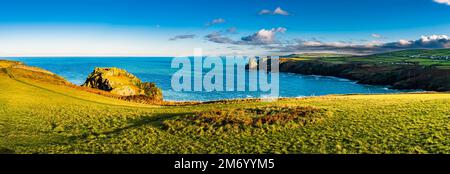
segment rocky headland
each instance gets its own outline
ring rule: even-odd
[[[331,76],[353,80],[354,80],[361,84],[378,85],[388,85],[392,89],[413,90],[418,89],[428,91],[450,91],[450,69],[442,69],[432,66],[424,66],[416,64],[381,64],[362,62],[342,62],[336,63],[317,60],[303,60],[288,58],[280,58],[279,72],[293,73],[307,75],[316,75]],[[258,69],[259,62],[252,61],[247,65],[246,69]],[[268,66],[268,70],[270,71],[270,66]]]
[[[113,67],[109,68],[95,68],[93,72],[88,76],[85,82],[82,86],[92,88],[98,89],[109,92],[116,95],[122,96],[121,98],[128,100],[151,101],[163,101],[162,91],[153,83],[147,82],[143,82],[138,78],[134,75],[130,73],[125,70]]]

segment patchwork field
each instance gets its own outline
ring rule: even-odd
[[[365,63],[369,64],[390,65],[415,65],[430,66],[434,66],[440,69],[450,69],[450,49],[437,49],[429,50],[420,49],[416,50],[407,50],[390,52],[370,55],[362,56],[357,56],[334,54],[326,54],[322,53],[312,54],[308,54],[292,55],[288,57],[299,60],[317,60],[319,61],[337,64],[348,63]]]
[[[64,85],[50,83],[25,76],[11,75],[9,68],[3,68],[0,72],[0,153],[164,153],[333,153],[450,153],[450,93],[438,93],[379,95],[335,95],[298,99],[284,99],[274,102],[263,102],[255,100],[226,101],[180,106],[158,106],[133,103],[95,94]]]

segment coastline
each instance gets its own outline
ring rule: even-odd
[[[443,69],[439,69],[432,67],[418,66],[395,66],[375,65],[360,63],[352,63],[335,64],[316,60],[312,61],[301,61],[284,58],[280,62],[280,72],[284,72],[307,75],[316,75],[329,76],[346,79],[357,82],[359,84],[388,86],[389,89],[404,90],[444,91],[450,91],[450,70]]]
[[[87,59],[39,59],[27,59],[23,61],[28,65],[40,67],[56,73],[73,83],[80,85],[85,82],[86,78],[96,66],[107,67],[120,67],[133,73],[143,80],[154,82],[161,87],[165,99],[173,101],[212,101],[226,99],[247,98],[258,97],[265,92],[258,91],[252,92],[239,92],[234,93],[212,92],[208,93],[188,92],[177,92],[171,90],[171,76],[176,70],[170,68],[171,59],[163,58],[154,58],[130,59],[125,58],[121,59],[112,59],[112,61],[103,58],[97,59],[93,58]],[[386,86],[368,85],[362,85],[350,80],[333,77],[301,75],[293,73],[282,73],[280,76],[280,97],[287,97],[310,96],[319,96],[333,94],[360,93],[391,93],[404,92],[400,90],[395,90],[385,89]]]

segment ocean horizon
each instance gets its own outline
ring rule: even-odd
[[[171,76],[180,69],[171,68],[171,62],[173,57],[23,57],[21,58],[8,58],[6,59],[21,61],[28,65],[42,68],[58,74],[74,84],[79,85],[83,84],[89,74],[93,71],[95,67],[116,67],[121,68],[135,75],[143,81],[148,82],[153,82],[162,89],[165,101],[210,101],[232,99],[261,98],[269,93],[261,91],[214,91],[210,92],[202,91],[174,91],[171,86]],[[279,73],[279,98],[292,98],[316,96],[320,96],[332,94],[372,94],[393,93],[408,92],[412,90],[397,90],[389,89],[388,86],[380,86],[359,84],[354,81],[346,79],[328,76],[310,75],[304,75],[289,73]],[[209,71],[204,69],[203,75]],[[249,77],[247,73],[246,78],[247,82]],[[245,87],[248,89],[248,82]]]

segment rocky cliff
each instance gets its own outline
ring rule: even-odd
[[[163,98],[161,90],[153,83],[143,82],[138,78],[132,74],[122,69],[111,67],[113,68],[95,68],[93,72],[88,76],[85,82],[82,86],[98,89],[111,92],[111,93],[126,97],[135,96],[144,96],[149,99],[154,100],[162,101]]]
[[[375,64],[357,62],[333,63],[326,62],[315,60],[298,60],[287,58],[280,58],[279,72],[284,72],[308,75],[318,75],[339,77],[357,81],[362,84],[379,85],[389,85],[393,89],[420,89],[428,91],[450,91],[450,69],[440,69],[432,66],[410,65],[397,65]],[[257,67],[259,62],[249,62],[246,68],[251,70],[250,66]]]
[[[319,75],[340,77],[358,81],[357,83],[375,85],[389,85],[394,89],[420,89],[430,91],[450,91],[450,70],[434,68],[429,66],[409,65],[381,65],[361,63],[346,63],[336,64],[319,61],[296,61],[288,59],[280,59],[280,72],[285,72],[309,75]]]

